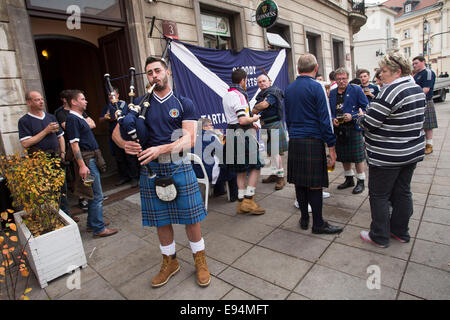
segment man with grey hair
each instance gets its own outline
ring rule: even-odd
[[[348,84],[349,75],[348,71],[343,68],[339,68],[335,71],[338,87],[330,91],[329,98],[337,139],[336,145],[337,161],[342,162],[345,171],[344,174],[346,179],[344,183],[340,184],[337,188],[342,189],[355,186],[353,177],[354,173],[350,164],[355,163],[357,175],[357,184],[351,193],[356,194],[362,193],[364,189],[365,176],[364,167],[365,156],[364,141],[362,134],[362,130],[356,123],[360,107],[364,112],[369,102],[366,96],[359,85]]]
[[[271,160],[272,173],[269,177],[262,180],[263,183],[267,183],[276,182],[275,190],[282,190],[286,183],[284,176],[283,162],[281,156],[288,150],[287,140],[283,123],[283,110],[282,110],[284,94],[279,88],[272,86],[272,82],[267,75],[263,74],[257,78],[257,83],[260,90],[259,94],[256,97],[256,103],[252,111],[253,114],[260,114],[262,127],[261,128],[267,130],[267,143],[266,147],[267,153]]]
[[[342,232],[342,228],[330,225],[322,218],[322,187],[328,187],[327,159],[325,149],[325,142],[328,146],[331,159],[329,165],[334,165],[336,159],[335,144],[336,138],[334,134],[330,110],[325,89],[322,85],[315,80],[315,76],[318,70],[318,65],[315,56],[309,53],[301,56],[298,62],[298,69],[299,75],[295,81],[289,85],[285,91],[286,122],[289,135],[288,170],[287,182],[295,184],[296,195],[301,211],[300,227],[304,230],[308,229],[309,220],[308,203],[311,204],[313,219],[312,234],[333,234]]]

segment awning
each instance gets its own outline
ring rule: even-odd
[[[280,35],[275,33],[271,33],[267,32],[267,39],[269,44],[275,46],[283,48],[291,48],[291,47],[288,42],[285,41]]]

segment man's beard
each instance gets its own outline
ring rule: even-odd
[[[167,77],[165,78],[160,80],[160,82],[156,82],[156,85],[154,89],[156,91],[161,91],[166,89],[168,84],[168,80]]]

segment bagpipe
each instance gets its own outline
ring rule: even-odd
[[[108,93],[112,99],[112,111],[120,126],[120,132],[123,139],[127,141],[134,141],[140,144],[143,149],[148,139],[148,130],[146,126],[146,115],[149,108],[152,96],[156,83],[151,86],[143,97],[139,104],[135,105],[134,103],[135,91],[135,79],[136,73],[134,67],[130,67],[128,76],[130,80],[129,93],[129,102],[127,110],[122,111],[118,108],[117,99],[115,96],[111,81],[109,74],[105,74],[106,85]],[[165,60],[171,40],[170,38],[166,38],[166,47],[161,59]],[[148,166],[149,176],[151,175],[151,171]],[[123,76],[112,80],[124,78]],[[138,74],[139,75],[146,74],[144,73],[146,72]]]

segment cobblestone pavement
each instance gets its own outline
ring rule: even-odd
[[[295,194],[293,185],[287,185],[282,191],[275,191],[273,184],[258,184],[256,198],[267,211],[264,216],[236,215],[236,203],[227,202],[226,197],[210,198],[208,216],[202,223],[202,227],[209,267],[213,278],[209,287],[201,288],[196,284],[193,260],[183,226],[175,226],[175,237],[181,269],[164,287],[151,289],[151,280],[159,271],[161,259],[158,239],[155,228],[142,228],[139,195],[135,194],[104,207],[104,216],[111,221],[111,227],[121,229],[117,235],[102,239],[93,239],[91,234],[86,232],[86,214],[82,214],[79,225],[89,266],[81,271],[81,289],[68,290],[67,275],[50,282],[48,288],[40,289],[35,279],[31,280],[33,289],[30,299],[293,299],[450,299],[450,142],[449,138],[450,102],[436,104],[439,126],[434,132],[434,152],[418,165],[412,181],[414,212],[410,224],[411,242],[404,245],[392,239],[390,247],[385,249],[375,247],[362,241],[359,237],[360,230],[368,230],[371,221],[367,187],[361,195],[351,195],[351,188],[337,191],[337,185],[343,182],[343,169],[339,163],[330,175],[330,198],[324,200],[324,218],[334,224],[344,226],[344,231],[339,235],[313,235],[310,230],[304,231],[298,226],[299,212],[294,206]],[[368,289],[368,266],[378,266],[381,273],[381,289]]]

